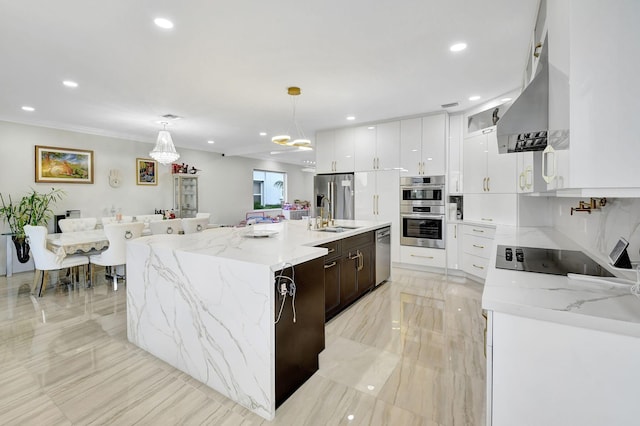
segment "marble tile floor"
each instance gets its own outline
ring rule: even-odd
[[[484,319],[481,314],[481,285],[461,279],[393,267],[391,280],[328,323],[326,327],[326,350],[320,355],[320,370],[277,410],[275,420],[268,422],[128,342],[126,336],[126,292],[123,286],[116,293],[98,272],[99,282],[92,288],[49,287],[41,299],[28,294],[34,273],[22,273],[0,278],[0,425],[134,425],[202,425],[422,425],[427,426],[484,425],[485,396]]]

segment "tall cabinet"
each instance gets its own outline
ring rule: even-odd
[[[195,217],[198,210],[198,180],[197,176],[187,175],[174,175],[174,212],[177,218],[191,218]]]

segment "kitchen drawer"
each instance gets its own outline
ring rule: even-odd
[[[332,242],[326,243],[318,246],[318,247],[327,248],[328,252],[326,256],[326,260],[332,259],[335,258],[342,256],[341,255],[342,240],[338,240]]]
[[[475,235],[465,235],[463,242],[463,252],[487,259],[491,258],[491,251],[493,247],[493,239],[487,238],[479,237]]]
[[[366,232],[361,234],[349,237],[342,240],[342,249],[345,253],[351,249],[365,245],[372,244],[374,243],[374,231],[369,231],[371,232]]]
[[[481,237],[493,239],[495,235],[496,227],[491,227],[479,225],[464,224],[463,229],[464,235],[473,235]]]
[[[444,268],[446,263],[446,251],[443,249],[438,249],[419,247],[405,246],[401,246],[400,251],[401,263],[441,268]]]
[[[463,257],[464,261],[463,265],[463,269],[466,273],[485,279],[486,277],[489,260],[488,258],[479,257],[469,253],[464,253]]]

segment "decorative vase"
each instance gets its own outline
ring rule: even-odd
[[[30,248],[28,243],[26,242],[26,238],[22,237],[12,236],[13,243],[16,249],[16,254],[18,259],[20,263],[24,263],[28,262],[30,258],[29,253]]]

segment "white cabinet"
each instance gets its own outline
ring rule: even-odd
[[[399,159],[400,141],[400,121],[389,122],[359,127],[355,128],[355,171],[385,170],[398,169],[400,161]]]
[[[431,268],[445,268],[446,264],[446,251],[442,249],[408,246],[400,246],[400,259],[401,263],[426,267]]]
[[[569,150],[550,152],[544,158],[544,167],[550,177],[548,188],[559,190],[558,194],[588,194],[594,196],[640,196],[640,173],[636,172],[640,150],[640,144],[633,125],[639,112],[640,85],[637,78],[637,71],[640,67],[640,28],[636,22],[640,12],[640,2],[633,1],[616,2],[615,7],[595,0],[578,1],[555,0],[548,3],[546,13],[549,61],[549,142],[557,145],[552,139],[565,137],[568,128],[570,137]]]
[[[493,247],[493,240],[495,233],[495,228],[478,225],[464,224],[463,229],[464,235],[462,240],[463,248],[463,270],[469,274],[484,280],[486,276],[489,261]]]
[[[463,188],[462,179],[463,175],[463,163],[462,146],[463,140],[462,136],[463,132],[463,114],[449,115],[449,143],[447,144],[448,148],[448,192],[451,194],[463,194]]]
[[[446,246],[447,268],[452,269],[461,269],[461,255],[460,251],[462,246],[461,242],[462,240],[462,224],[458,223],[447,223]]]
[[[403,176],[414,176],[425,175],[430,176],[445,175],[445,155],[447,127],[448,118],[446,113],[445,113],[400,121],[400,163]]]
[[[517,169],[517,193],[527,193],[542,192],[548,189],[547,184],[543,179],[542,172],[541,174],[543,153],[538,151],[539,152],[521,152],[514,154],[503,154],[506,155],[513,155],[516,157]]]
[[[640,381],[640,370],[637,359],[640,348],[639,338],[533,319],[488,310],[489,326],[487,333],[487,426],[538,425],[578,425],[585,426],[608,425],[630,425],[638,423],[637,385]]]
[[[464,159],[464,193],[517,193],[516,164],[516,155],[498,154],[498,148],[495,127],[490,127],[475,135],[465,138],[463,143]]]
[[[355,128],[340,129],[317,132],[316,137],[316,167],[317,173],[342,173],[354,171],[354,160]]]
[[[390,221],[391,225],[392,248],[391,257],[392,262],[399,262],[399,243],[400,239],[399,232],[399,170],[389,170],[387,171],[380,171],[358,172],[354,173],[355,207],[355,220]]]
[[[491,224],[518,225],[518,194],[466,194],[464,197],[464,219],[473,222]]]

